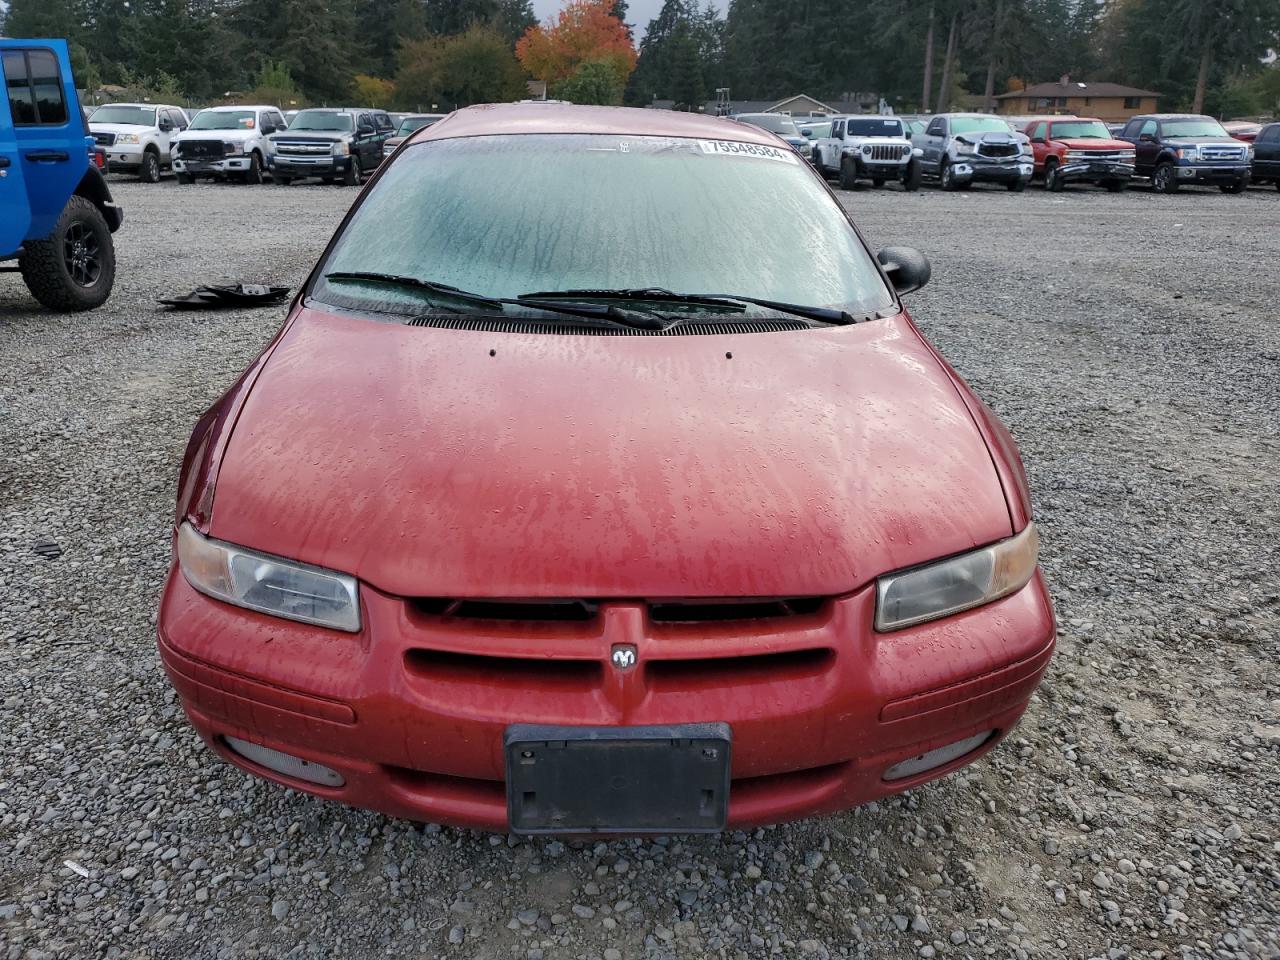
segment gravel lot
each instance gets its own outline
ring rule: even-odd
[[[0,282],[0,958],[371,956],[508,958],[765,957],[1280,957],[1280,550],[1280,324],[1280,192],[1256,189],[1238,198],[1198,189],[1169,197],[1073,190],[1065,194],[867,190],[842,195],[875,245],[914,243],[934,258],[935,280],[910,303],[925,332],[1012,428],[1026,458],[1061,626],[1060,653],[1019,730],[989,758],[942,782],[834,818],[712,838],[576,843],[526,840],[410,824],[328,804],[246,777],[208,753],[187,726],[154,654],[153,614],[165,567],[177,465],[191,425],[273,333],[283,311],[177,315],[157,312],[154,298],[219,278],[299,283],[356,191],[330,187],[162,186],[112,184],[126,211],[114,298],[93,315],[57,316],[38,311],[15,277]],[[46,560],[32,546],[46,538],[65,552]]]

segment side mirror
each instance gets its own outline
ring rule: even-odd
[[[1036,138],[1031,138],[1031,142],[1037,144],[1046,144],[1048,139],[1041,137],[1034,137]]]
[[[1139,135],[1139,141],[1144,142],[1156,142],[1156,138],[1155,135],[1148,133]]]
[[[357,126],[357,133],[363,136],[372,135],[375,131],[372,125],[362,123]]]
[[[276,132],[276,127],[268,122],[262,124],[259,129],[260,134],[266,136]]]
[[[162,120],[158,125],[159,130],[163,132],[169,132],[173,130],[173,125],[170,121]]]
[[[919,289],[926,285],[931,277],[931,266],[927,257],[916,249],[905,247],[886,247],[878,253],[877,258],[897,293],[901,296]]]

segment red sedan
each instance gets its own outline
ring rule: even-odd
[[[1015,727],[1050,660],[1056,635],[1022,468],[1010,435],[915,328],[900,298],[928,280],[928,260],[904,247],[872,253],[822,179],[779,139],[753,126],[675,112],[541,105],[470,107],[416,133],[372,180],[336,234],[272,343],[194,429],[181,472],[172,563],[158,618],[160,656],[191,721],[213,750],[242,769],[303,791],[406,818],[526,833],[657,833],[737,828],[840,810],[918,785],[979,758]]]

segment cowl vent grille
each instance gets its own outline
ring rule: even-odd
[[[730,321],[698,322],[681,321],[663,330],[651,330],[597,325],[543,322],[512,318],[498,318],[427,314],[409,319],[406,324],[412,326],[497,333],[536,334],[567,336],[689,336],[770,333],[815,329],[809,324],[799,320],[763,320],[752,322]]]

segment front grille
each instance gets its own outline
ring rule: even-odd
[[[1020,147],[1014,143],[1007,144],[989,143],[981,143],[978,147],[978,152],[981,156],[995,158],[1004,158],[1017,156],[1020,152]]]
[[[92,135],[96,144],[100,146],[110,146],[114,145],[116,138],[116,134],[112,133],[93,133]]]
[[[277,153],[284,155],[304,155],[308,156],[327,155],[332,152],[332,143],[292,143],[282,142],[277,144]]]
[[[764,333],[811,330],[815,328],[800,320],[763,320],[755,322],[721,321],[680,322],[663,330],[651,330],[600,325],[538,322],[524,319],[458,316],[453,314],[428,314],[408,319],[407,325],[420,327],[500,333],[540,334],[570,336],[687,336]]]
[[[590,622],[598,616],[601,601],[588,599],[495,599],[415,598],[411,602],[419,614],[443,619],[490,620],[528,622]],[[650,620],[655,623],[699,623],[771,619],[810,615],[819,612],[826,601],[821,597],[793,597],[787,598],[702,599],[656,600],[645,602]]]
[[[178,143],[178,155],[185,159],[202,160],[220,160],[224,158],[225,148],[223,141],[219,140],[183,140]]]
[[[1084,159],[1091,160],[1097,160],[1114,161],[1127,160],[1132,161],[1134,158],[1134,153],[1115,150],[1081,150]]]
[[[899,160],[903,154],[903,148],[901,145],[889,144],[875,144],[870,146],[869,159],[874,162],[886,162]]]
[[[1242,161],[1246,155],[1246,148],[1227,145],[1204,145],[1199,148],[1200,159],[1207,161],[1221,162],[1226,161],[1231,162]]]

